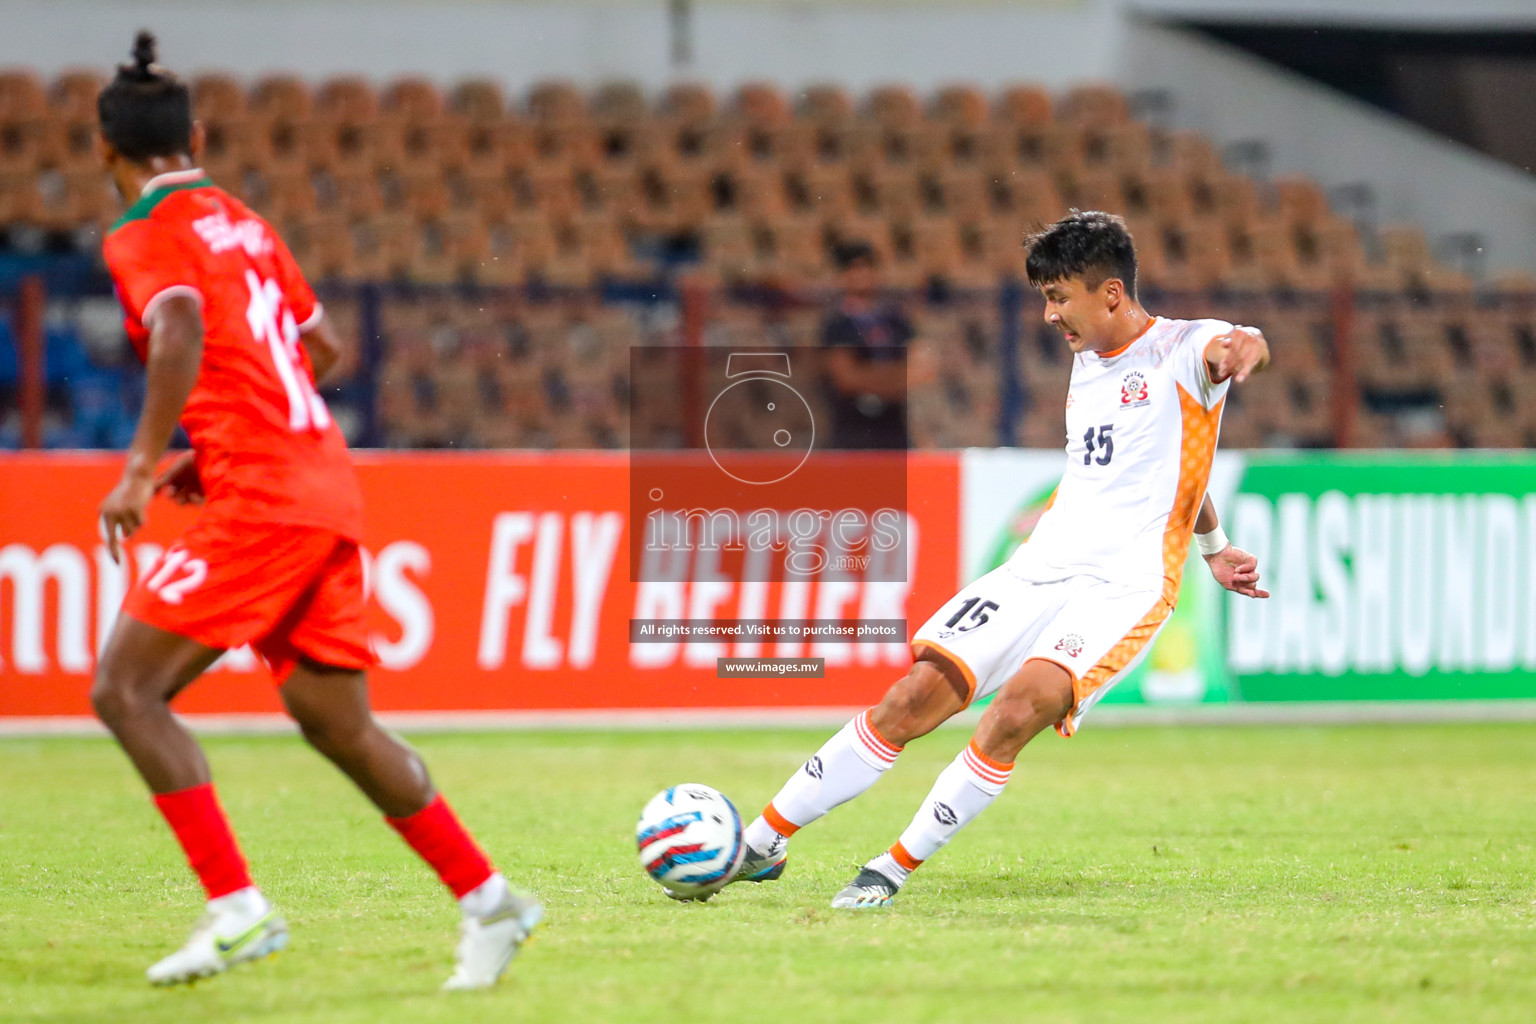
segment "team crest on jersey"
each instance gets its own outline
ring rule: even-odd
[[[1055,650],[1062,651],[1074,658],[1079,657],[1084,649],[1085,641],[1080,635],[1073,633],[1062,637],[1055,646]]]
[[[1123,376],[1120,403],[1122,407],[1129,408],[1145,406],[1150,404],[1148,383],[1144,375],[1139,371],[1132,371]]]

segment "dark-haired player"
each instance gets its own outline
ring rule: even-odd
[[[284,947],[287,927],[254,883],[214,791],[202,749],[170,713],[169,702],[228,649],[250,643],[273,671],[286,707],[309,742],[347,774],[459,899],[463,914],[456,969],[444,988],[478,988],[493,985],[543,914],[536,899],[509,887],[437,792],[417,754],[373,720],[363,671],[373,663],[364,619],[360,489],[343,440],[314,384],[338,358],[338,340],[284,243],[262,219],[210,182],[193,161],[203,142],[184,83],[154,63],[154,40],[141,32],[132,56],[98,97],[102,156],[129,208],[103,244],[132,342],[147,367],[147,394],[121,479],[100,505],[101,522],[111,554],[144,522],[151,495],[162,486],[177,500],[202,505],[200,517],[129,594],[98,665],[92,703],[148,785],[207,893],[207,912],[184,947],[149,968],[149,980],[164,985],[208,976]],[[179,418],[194,448],[157,480],[155,472]]]
[[[1069,737],[1087,710],[1139,662],[1173,609],[1192,534],[1221,586],[1260,599],[1256,559],[1228,544],[1206,492],[1226,389],[1267,364],[1269,352],[1261,334],[1216,320],[1181,321],[1152,317],[1136,300],[1136,260],[1132,238],[1118,216],[1075,212],[1028,241],[1027,276],[1045,295],[1045,320],[1060,330],[1075,356],[1066,402],[1066,466],[1061,484],[1028,541],[1005,564],[963,589],[915,633],[915,665],[876,705],[850,722],[797,771],[746,831],[747,858],[736,880],[765,881],[781,875],[791,834],[866,790],[894,763],[906,743],[929,732],[980,697],[995,694],[968,746],[939,777],[900,840],[869,863],[831,902],[836,909],[887,906],[911,873],[1002,793],[1021,748],[1050,725]]]

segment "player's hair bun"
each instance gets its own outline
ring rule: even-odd
[[[146,82],[155,80],[158,76],[155,66],[157,46],[155,36],[147,30],[140,30],[136,36],[132,50],[133,64],[120,66],[120,72],[123,76],[132,80]]]
[[[118,65],[113,79],[97,96],[97,109],[102,135],[122,156],[135,162],[159,156],[189,155],[191,151],[192,119],[190,90],[174,73],[157,62],[156,36],[146,29],[135,35],[130,61]]]

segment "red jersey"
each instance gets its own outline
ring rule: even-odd
[[[180,295],[194,297],[202,306],[204,333],[201,367],[180,420],[195,450],[208,513],[236,520],[255,520],[323,528],[354,540],[361,539],[361,491],[342,436],[318,391],[300,333],[319,321],[323,311],[285,244],[268,224],[238,200],[214,186],[201,170],[189,170],[156,176],[105,238],[104,255],[123,308],[128,335],[142,361],[146,358],[150,323],[163,300]]]

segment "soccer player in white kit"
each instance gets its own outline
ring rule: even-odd
[[[868,789],[894,762],[907,742],[924,735],[977,699],[995,694],[967,748],[944,770],[898,842],[872,860],[831,902],[834,909],[887,906],[914,870],[1002,793],[1021,748],[1050,725],[1070,737],[1086,712],[1144,656],[1175,605],[1192,534],[1218,582],[1241,595],[1261,598],[1256,558],[1228,544],[1206,492],[1226,390],[1269,363],[1263,334],[1218,320],[1175,321],[1149,315],[1135,298],[1136,260],[1132,238],[1119,216],[1077,211],[1026,241],[1028,277],[1045,297],[1045,320],[1061,331],[1075,356],[1066,403],[1066,466],[1061,484],[1029,539],[1001,566],[969,585],[938,610],[914,635],[914,667],[875,706],[852,720],[797,771],[745,832],[748,854],[736,881],[768,881],[783,874],[788,839],[794,832]]]

